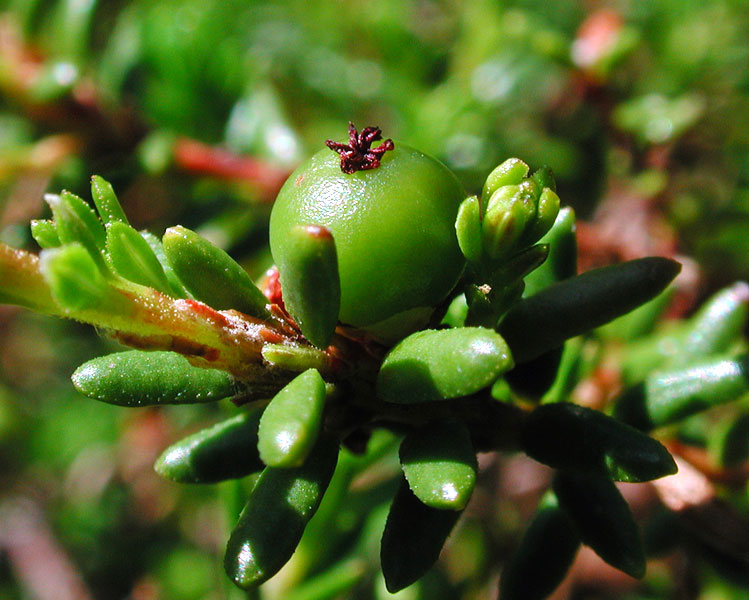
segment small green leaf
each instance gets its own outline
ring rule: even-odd
[[[296,226],[290,230],[288,238],[285,242],[287,250],[284,254],[284,262],[279,267],[284,303],[306,337],[311,343],[320,348],[327,348],[338,321],[340,306],[340,284],[336,249],[333,237],[329,230],[321,226],[310,225],[308,226]]]
[[[322,350],[306,345],[276,344],[267,343],[263,345],[261,352],[263,358],[269,363],[274,366],[282,369],[296,372],[300,372],[310,369],[316,369],[319,371],[323,371],[329,367],[329,357]]]
[[[305,461],[319,434],[326,393],[325,383],[319,373],[314,369],[309,369],[298,376],[278,392],[265,409],[261,419],[258,435],[258,447],[261,458],[266,465],[274,467],[298,467]]]
[[[461,515],[459,511],[436,509],[425,505],[414,495],[406,481],[402,480],[397,493],[391,505],[381,543],[381,565],[388,591],[394,593],[410,585],[422,577],[436,562],[447,538]]]
[[[481,228],[481,208],[477,197],[471,196],[463,201],[460,206],[458,212],[455,225],[458,243],[463,254],[467,260],[476,262],[480,260],[483,250]]]
[[[521,435],[521,444],[527,454],[540,462],[556,468],[571,469],[606,474],[615,480],[631,482],[647,481],[676,473],[677,468],[673,458],[661,444],[638,430],[603,414],[598,411],[567,403],[558,403],[540,406],[530,414]]]
[[[543,502],[525,533],[520,546],[502,572],[500,582],[500,600],[542,600],[548,597],[564,578],[575,557],[580,546],[580,539],[570,519],[564,511],[560,509],[553,494],[548,494],[549,498]]]
[[[630,311],[660,293],[680,271],[680,263],[661,257],[647,257],[596,269],[554,284],[515,305],[506,315],[499,328],[499,332],[508,342],[517,363],[526,362],[562,345],[565,340],[584,333]]]
[[[263,319],[269,318],[268,301],[261,291],[255,286],[246,271],[224,251],[192,231],[181,226],[168,228],[163,238],[163,248],[170,263],[184,285],[196,298],[217,310],[233,309],[251,316]]]
[[[102,221],[105,225],[118,222],[129,224],[128,220],[119,202],[111,184],[98,175],[91,176],[91,188],[93,200]]]
[[[262,470],[265,466],[260,459],[257,449],[257,433],[261,409],[243,413],[204,429],[177,442],[164,451],[154,465],[155,470],[164,477],[180,483],[211,483],[243,477]]]
[[[420,331],[404,339],[390,351],[384,360],[377,379],[377,390],[380,397],[386,401],[405,404],[443,400],[472,394],[490,385],[503,373],[513,367],[513,359],[503,339],[492,330],[479,327],[464,327],[453,329]]]
[[[144,286],[151,287],[166,294],[170,293],[170,286],[162,267],[147,241],[134,229],[124,222],[114,221],[106,226],[107,236],[106,245],[109,258],[115,271],[124,278]]]
[[[486,203],[494,192],[501,187],[508,185],[518,185],[528,174],[530,169],[528,165],[522,161],[516,158],[511,158],[506,160],[494,169],[487,178],[483,187],[482,194],[482,202]]]
[[[90,254],[80,243],[74,242],[60,248],[42,251],[40,258],[40,269],[51,290],[52,294],[57,302],[65,309],[75,311],[90,309],[99,306],[105,299],[109,292],[108,285]]]
[[[102,254],[105,248],[106,236],[104,228],[93,209],[79,197],[69,192],[64,191],[60,195],[48,194],[44,197],[51,209],[59,238],[62,244],[78,242],[88,251],[104,273],[109,272]]]
[[[646,568],[646,562],[638,530],[628,506],[613,482],[602,477],[589,476],[577,473],[561,471],[556,474],[553,484],[553,488],[560,505],[572,520],[583,542],[594,550],[605,562],[635,578],[643,578]]]
[[[743,355],[737,358],[715,357],[680,369],[666,370],[653,373],[648,377],[643,385],[634,387],[624,393],[615,403],[614,416],[642,430],[646,430],[677,422],[689,416],[719,405],[728,403],[738,399],[749,391],[749,356]]]
[[[47,220],[32,220],[30,224],[31,234],[38,244],[43,249],[49,249],[59,247],[61,244],[54,221]]]
[[[159,262],[165,274],[170,286],[171,291],[170,295],[177,298],[188,298],[190,295],[177,275],[167,257],[160,239],[155,235],[145,230],[138,232],[148,244]]]
[[[193,366],[180,354],[164,351],[126,351],[97,358],[83,364],[74,372],[72,379],[76,389],[87,396],[108,403],[123,406],[141,406],[167,404],[183,404],[209,402],[233,396],[237,393],[236,383],[229,373],[214,369],[205,369]]]
[[[228,541],[224,562],[226,572],[236,585],[244,589],[252,589],[273,576],[289,559],[298,545],[307,523],[313,516],[333,475],[338,457],[338,445],[329,439],[321,438],[303,466],[292,469],[267,467],[261,474],[240,517]]]
[[[460,424],[437,424],[433,423],[423,429],[407,434],[400,447],[400,459],[403,471],[411,489],[420,501],[433,508],[447,510],[463,510],[470,499],[475,484],[477,467],[476,456],[467,428]]]

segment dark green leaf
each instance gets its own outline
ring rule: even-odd
[[[406,481],[402,480],[397,493],[391,505],[381,543],[381,565],[388,591],[394,593],[412,584],[423,576],[437,560],[445,542],[461,514],[459,511],[436,509],[425,505],[414,495]]]
[[[181,404],[209,402],[233,396],[237,391],[235,381],[229,373],[219,370],[194,367],[180,354],[164,351],[127,351],[96,358],[80,366],[72,376],[73,383],[80,392],[97,400],[121,406],[141,406],[165,404]]]
[[[202,430],[179,441],[165,450],[154,465],[155,470],[164,477],[182,483],[212,483],[242,477],[262,470],[265,466],[259,456],[257,449],[257,434],[261,411],[255,410],[251,412],[246,412]]]
[[[228,542],[224,562],[226,572],[236,585],[244,589],[252,589],[273,576],[289,559],[298,545],[307,523],[315,513],[335,469],[338,453],[338,444],[322,437],[303,466],[289,469],[266,467],[257,481],[246,506],[242,512]]]
[[[550,494],[550,499],[539,508],[533,520],[526,531],[520,546],[502,572],[500,582],[500,600],[543,600],[561,583],[576,555],[580,545],[580,539],[570,519],[565,512],[558,507],[555,497]]]
[[[640,578],[644,575],[646,567],[645,558],[638,530],[628,506],[613,482],[605,478],[561,471],[557,473],[554,480],[553,488],[560,505],[572,520],[583,542],[594,550],[605,562],[635,578]]]
[[[523,449],[532,458],[556,468],[571,469],[606,474],[615,480],[632,482],[647,481],[675,473],[677,469],[673,458],[661,444],[633,427],[620,422],[595,410],[567,403],[542,405],[531,413],[521,435]]]
[[[593,270],[549,286],[536,294],[519,302],[508,312],[498,329],[509,345],[517,363],[526,362],[562,345],[565,340],[584,333],[630,311],[660,293],[681,269],[676,261],[660,257],[647,257]]]

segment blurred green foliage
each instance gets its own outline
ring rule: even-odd
[[[176,222],[191,227],[237,257],[254,277],[269,266],[266,226],[270,203],[284,174],[320,146],[321,140],[343,136],[346,121],[380,126],[386,134],[435,155],[456,171],[469,191],[477,194],[488,171],[507,156],[519,156],[534,166],[548,165],[556,175],[559,196],[592,224],[582,231],[583,264],[649,253],[679,252],[695,258],[705,284],[693,292],[702,296],[735,279],[749,279],[749,15],[743,0],[622,2],[385,0],[313,3],[296,0],[115,0],[2,0],[0,8],[0,239],[16,247],[34,248],[27,221],[50,216],[42,192],[64,188],[84,195],[88,173],[98,173],[114,183],[132,223],[159,233]],[[3,306],[0,314],[0,509],[21,497],[44,509],[32,533],[51,536],[95,598],[242,598],[225,583],[218,556],[239,508],[223,512],[249,483],[226,483],[219,490],[176,487],[151,473],[151,463],[171,441],[229,412],[214,406],[127,412],[86,400],[72,390],[68,378],[77,364],[120,347],[73,323],[54,321]],[[287,598],[390,598],[376,572],[378,546],[397,467],[392,451],[365,458],[353,457],[328,496],[354,485],[341,512],[327,495],[317,519],[336,531],[321,548],[324,526],[313,523],[285,580]],[[496,565],[508,557],[525,526],[538,488],[530,485],[525,497],[509,483],[523,466],[505,458],[502,470],[487,469],[478,476],[484,493],[453,537],[440,566],[397,598],[483,598],[492,592]],[[672,597],[688,583],[693,598],[744,598],[747,574],[727,560],[699,561],[685,584],[664,567],[651,569],[642,586],[624,591],[600,580],[588,585],[631,599]],[[32,574],[19,572],[7,521],[0,525],[0,598],[29,598]],[[698,448],[709,448],[712,427],[729,429],[736,415],[729,410],[695,420],[678,434]],[[728,501],[746,516],[749,500],[745,481],[720,483]],[[584,346],[569,367],[580,375],[590,372],[605,350]],[[627,223],[605,220],[612,208],[643,227],[641,237],[627,235]],[[660,344],[671,335],[666,328],[645,343]],[[651,515],[645,535],[659,525]],[[530,477],[545,477],[526,465]]]

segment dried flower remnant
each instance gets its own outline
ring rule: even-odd
[[[341,169],[344,173],[352,174],[357,171],[374,169],[380,166],[380,160],[385,152],[394,149],[394,142],[390,139],[386,140],[376,148],[371,148],[371,143],[382,139],[380,127],[365,127],[359,134],[353,123],[349,121],[349,144],[338,143],[332,140],[326,140],[327,147],[341,155]]]

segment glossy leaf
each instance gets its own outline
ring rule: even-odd
[[[164,451],[154,465],[155,470],[165,478],[182,483],[212,483],[242,477],[262,470],[265,466],[261,460],[257,450],[258,426],[262,410],[243,413],[197,432],[172,445]]]
[[[638,430],[592,409],[565,403],[542,405],[529,415],[521,436],[523,450],[533,458],[555,468],[570,469],[606,474],[614,480],[632,482],[647,481],[675,473],[677,469],[673,458],[661,444]]]
[[[592,270],[549,286],[536,294],[519,302],[507,313],[498,330],[508,342],[517,363],[527,362],[547,351],[560,346],[567,339],[586,332],[630,311],[660,293],[679,272],[680,266],[677,262],[661,257],[648,257]]]
[[[254,284],[245,270],[224,251],[196,233],[181,226],[168,228],[163,238],[163,248],[170,263],[184,285],[196,298],[217,310],[233,309],[264,320],[270,316],[266,307],[268,301],[263,294]]]
[[[261,458],[266,465],[276,467],[292,467],[301,465],[316,442],[320,428],[326,393],[325,383],[319,373],[314,369],[309,369],[298,376],[277,393],[263,412],[258,433],[258,447]]]
[[[115,271],[124,278],[144,286],[151,287],[166,294],[171,292],[170,286],[162,267],[148,242],[134,229],[124,222],[114,221],[106,226],[107,235],[106,246],[109,259]]]
[[[91,176],[91,188],[93,200],[102,221],[105,225],[108,224],[120,222],[125,224],[129,223],[111,184],[98,175]]]
[[[644,577],[646,566],[645,558],[638,530],[628,506],[613,482],[604,478],[563,471],[557,473],[554,479],[553,488],[561,507],[571,518],[583,542],[594,550],[605,562],[635,578]]]
[[[431,568],[438,558],[445,542],[460,516],[461,512],[450,510],[440,510],[425,505],[414,495],[406,481],[403,479],[391,505],[381,543],[381,565],[388,591],[394,593],[410,585],[419,579]]]
[[[678,354],[671,363],[683,365],[693,362],[695,358],[727,352],[731,347],[741,336],[746,326],[749,315],[749,285],[744,282],[739,282],[720,291],[705,302],[698,312],[689,320],[687,332]]]
[[[447,510],[463,510],[470,499],[475,484],[477,468],[476,455],[467,429],[464,425],[452,423],[448,424],[431,424],[420,430],[407,434],[400,447],[400,459],[403,471],[411,489],[420,501],[433,508]]]
[[[72,376],[73,383],[80,392],[97,400],[121,406],[138,406],[210,402],[233,396],[238,391],[235,382],[229,373],[219,370],[194,367],[180,354],[163,351],[126,351],[93,359],[80,366]]]
[[[513,365],[512,357],[503,339],[492,330],[479,327],[466,327],[453,329],[421,331],[411,335],[392,349],[385,358],[377,378],[377,392],[384,401],[407,404],[448,399],[472,394],[489,385]]]
[[[340,307],[340,283],[338,271],[338,263],[335,242],[329,230],[324,227],[311,225],[291,227],[285,242],[284,260],[279,266],[284,302],[288,310],[308,340],[317,347],[324,348],[328,345],[337,325]]]
[[[616,417],[642,430],[647,430],[679,421],[689,416],[719,405],[728,403],[738,399],[749,391],[748,356],[744,355],[737,358],[716,357],[683,368],[656,372],[650,375],[643,384],[629,389],[617,400],[614,411]]]
[[[337,444],[325,438],[321,438],[311,453],[308,461],[301,467],[283,469],[268,467],[262,472],[238,521],[228,541],[224,562],[226,572],[236,585],[244,589],[252,589],[276,574],[290,558],[299,543],[307,523],[314,514],[332,477],[337,462],[338,448]]]

